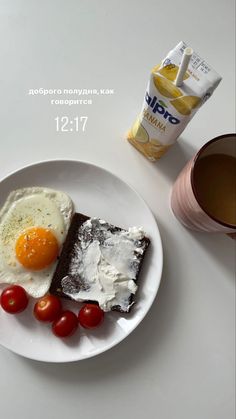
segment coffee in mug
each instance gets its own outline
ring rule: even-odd
[[[172,189],[171,202],[172,209],[176,217],[187,227],[195,230],[211,232],[215,232],[236,233],[236,134],[226,134],[213,139],[204,145],[196,155],[187,164],[178,177]]]

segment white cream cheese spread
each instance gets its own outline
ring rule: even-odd
[[[146,242],[141,240],[146,236],[142,228],[133,227],[128,230],[121,230],[98,218],[91,218],[82,224],[78,231],[78,240],[75,244],[67,276],[64,277],[61,282],[63,293],[77,301],[96,301],[104,311],[110,311],[114,306],[119,306],[121,310],[127,312],[132,304],[130,298],[137,291],[137,286],[135,282],[140,266],[140,257],[144,252],[147,246]]]

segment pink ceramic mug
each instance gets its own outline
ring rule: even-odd
[[[236,238],[236,164],[236,134],[227,134],[215,138],[204,145],[199,151],[186,165],[179,175],[173,187],[171,197],[171,206],[174,213],[178,220],[187,227],[194,230],[215,233],[219,232],[226,233],[230,233],[231,237]]]

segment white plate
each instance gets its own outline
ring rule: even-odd
[[[143,226],[151,241],[151,245],[148,249],[139,279],[139,290],[137,296],[137,303],[129,314],[107,313],[103,325],[94,331],[81,330],[71,337],[63,340],[58,339],[51,333],[50,326],[37,322],[32,315],[33,299],[25,311],[17,315],[9,315],[0,308],[0,344],[14,352],[25,357],[46,362],[69,362],[91,357],[101,353],[116,345],[131,333],[142,320],[150,308],[156,295],[161,279],[163,257],[161,239],[156,222],[150,210],[142,199],[130,186],[113,174],[92,164],[78,161],[56,161],[41,162],[24,168],[12,174],[0,182],[0,208],[10,191],[19,188],[36,185],[54,188],[68,193],[74,201],[76,210],[91,216],[98,216],[118,226],[125,228],[132,226]],[[63,302],[64,306],[68,307],[77,312],[78,304],[70,302]]]

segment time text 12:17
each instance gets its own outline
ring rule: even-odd
[[[56,123],[56,131],[59,132],[77,132],[81,131],[84,132],[85,130],[88,118],[87,116],[77,116],[73,118],[71,118],[67,116],[60,116],[62,117],[57,116],[55,119]]]

